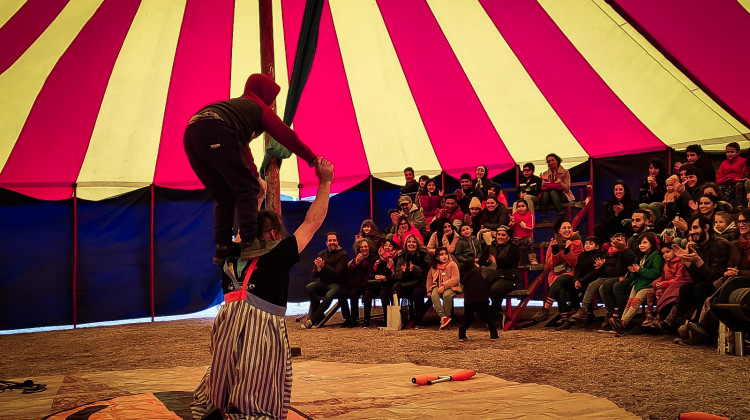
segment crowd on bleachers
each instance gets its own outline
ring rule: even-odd
[[[690,345],[715,337],[719,321],[707,311],[713,293],[731,277],[750,274],[750,161],[740,157],[740,145],[731,142],[717,171],[700,146],[692,145],[686,149],[687,162],[678,162],[670,169],[659,159],[650,159],[647,175],[640,184],[636,198],[625,181],[616,181],[611,188],[611,196],[603,205],[603,216],[589,236],[581,237],[566,215],[565,203],[574,202],[569,172],[561,166],[562,159],[553,152],[546,157],[547,169],[536,177],[533,163],[524,163],[513,203],[489,176],[486,166],[477,166],[474,176],[466,173],[460,176],[460,188],[450,194],[439,189],[439,181],[423,175],[417,181],[413,168],[404,169],[405,182],[395,208],[389,211],[390,224],[381,231],[372,220],[364,220],[355,239],[351,260],[334,231],[326,235],[326,248],[313,263],[313,281],[306,286],[311,305],[309,317],[302,327],[313,328],[321,323],[332,301],[337,298],[347,327],[359,326],[359,298],[363,300],[364,316],[361,325],[370,328],[373,299],[379,299],[383,307],[394,303],[392,296],[410,301],[407,328],[422,328],[424,313],[433,306],[438,315],[440,331],[451,327],[454,297],[463,293],[465,309],[464,323],[459,329],[459,338],[463,340],[476,312],[487,324],[492,338],[497,338],[496,322],[500,319],[504,297],[519,286],[523,270],[537,270],[545,275],[548,288],[543,307],[532,317],[536,323],[550,319],[555,305],[560,316],[555,329],[561,331],[594,321],[593,310],[600,301],[607,311],[599,330],[623,335],[636,327],[658,333],[677,333]],[[540,248],[534,237],[535,227],[550,227],[549,210],[556,212],[552,228],[554,237],[538,257],[536,251]],[[636,324],[635,319],[643,306],[644,314]]]

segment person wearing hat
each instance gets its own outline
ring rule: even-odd
[[[425,228],[426,224],[426,220],[424,215],[420,209],[414,204],[411,198],[407,195],[402,195],[398,200],[398,206],[401,211],[401,213],[408,217],[414,227],[421,231]]]
[[[482,272],[485,277],[490,283],[490,293],[492,314],[498,316],[502,308],[502,303],[504,298],[510,291],[514,290],[518,281],[518,274],[517,269],[520,259],[520,250],[517,245],[513,244],[511,240],[512,229],[506,225],[502,225],[497,228],[495,238],[491,245],[484,248],[478,260],[478,265],[482,268]]]
[[[479,232],[482,227],[480,219],[480,213],[482,209],[482,203],[477,197],[473,197],[469,205],[469,212],[466,214],[464,216],[462,225],[470,225],[473,232]]]

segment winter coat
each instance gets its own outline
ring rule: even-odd
[[[658,251],[654,251],[646,258],[637,272],[628,272],[627,278],[633,279],[633,289],[637,291],[643,289],[651,287],[652,282],[662,274],[662,268],[664,264],[664,261],[661,255]]]
[[[442,287],[446,290],[451,289],[459,294],[462,290],[460,282],[459,268],[455,262],[451,260],[449,260],[443,269],[432,267],[428,270],[426,282],[426,289],[429,295],[432,289]]]

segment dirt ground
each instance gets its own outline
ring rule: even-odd
[[[572,392],[584,392],[609,399],[619,406],[644,418],[676,419],[679,413],[697,411],[738,419],[750,419],[750,357],[719,355],[713,346],[694,347],[674,344],[673,337],[644,335],[617,337],[585,327],[559,332],[540,326],[500,333],[500,339],[490,340],[485,326],[478,322],[468,332],[468,342],[457,341],[457,328],[441,331],[437,330],[437,319],[426,318],[427,328],[417,330],[383,331],[376,328],[341,328],[333,325],[321,329],[301,330],[294,318],[288,317],[290,345],[301,348],[302,355],[294,359],[347,362],[392,363],[404,362],[457,369],[471,369],[511,381],[551,385]],[[210,359],[208,344],[212,318],[195,320],[163,322],[0,336],[0,379],[144,368],[209,365]]]

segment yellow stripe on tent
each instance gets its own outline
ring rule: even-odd
[[[372,0],[363,1],[331,0],[330,6],[362,140],[371,172],[375,177],[388,179],[383,174],[396,168],[413,167],[418,174],[440,172],[440,166],[421,118],[376,2]]]
[[[76,36],[100,5],[101,1],[81,0],[71,0],[50,25],[13,65],[0,75],[0,90],[3,94],[0,103],[0,167],[4,167],[34,103],[47,78],[62,55],[74,40]]]
[[[603,0],[571,0],[564,2],[549,0],[539,0],[540,4],[592,67],[622,101],[649,129],[667,145],[734,135],[738,134],[742,125],[709,99],[710,107],[705,101],[707,97],[700,98],[692,91],[699,89],[621,18],[611,19],[614,12]]]
[[[516,162],[543,161],[546,153],[555,152],[567,162],[571,159],[579,161],[587,159],[586,153],[544,97],[479,3],[472,0],[427,0],[462,67],[501,138]]]
[[[77,181],[83,184],[95,182],[142,182],[150,184],[153,179],[172,68],[186,1],[143,0],[134,19],[113,69],[102,103],[92,135],[89,147]],[[90,187],[77,190],[80,198],[99,200],[133,190],[133,187]]]
[[[0,27],[6,24],[15,13],[25,4],[27,0],[2,0],[0,3]]]

